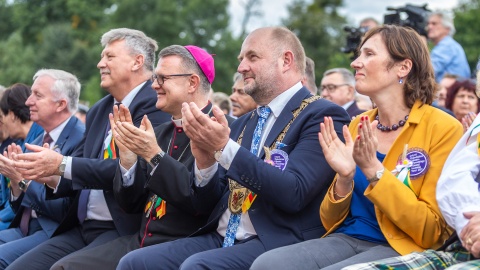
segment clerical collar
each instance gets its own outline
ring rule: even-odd
[[[176,127],[182,127],[182,119],[173,119],[172,117],[172,121]]]

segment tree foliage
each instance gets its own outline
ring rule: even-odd
[[[114,25],[142,30],[149,36],[156,40],[160,49],[173,44],[184,45],[192,44],[203,48],[215,55],[216,76],[212,87],[217,91],[228,92],[232,84],[231,79],[236,69],[236,59],[242,42],[233,37],[228,27],[229,23],[229,17],[227,13],[228,0],[181,0],[177,1],[161,0],[145,0],[140,2],[133,0],[121,0],[116,3],[117,9],[112,15],[109,25]]]
[[[338,9],[342,4],[342,0],[314,0],[312,4],[307,4],[307,0],[295,0],[289,7],[290,13],[288,18],[283,21],[284,25],[295,32],[301,41],[305,49],[306,55],[314,60],[315,64],[315,73],[317,80],[317,86],[324,71],[330,68],[339,67],[344,67],[348,68],[350,61],[349,56],[340,52],[340,48],[344,45],[345,37],[343,27],[346,23],[346,19],[338,14]]]
[[[53,68],[66,70],[76,75],[82,83],[82,98],[93,104],[106,93],[99,86],[99,74],[96,67],[102,49],[99,41],[102,34],[113,28],[128,27],[143,31],[158,42],[160,48],[174,44],[186,45],[193,44],[204,48],[215,56],[217,73],[213,88],[229,92],[232,83],[231,78],[236,69],[236,57],[240,48],[241,41],[233,37],[229,29],[229,17],[227,13],[228,0],[181,0],[177,1],[157,0],[146,0],[142,1],[124,0],[0,0],[0,14],[2,21],[0,28],[0,84],[7,86],[17,82],[31,83],[34,72],[41,68]]]
[[[478,29],[480,29],[480,0],[462,0],[459,5],[454,11],[455,17],[455,23],[456,33],[454,37],[462,46],[464,48],[471,70],[475,70],[476,65],[480,55],[480,47],[477,45],[480,44],[480,37],[478,34]]]
[[[0,27],[0,84],[7,86],[17,82],[31,83],[34,72],[40,68],[54,68],[67,70],[78,76],[82,84],[81,98],[87,100],[92,104],[106,93],[99,88],[99,75],[96,67],[102,49],[99,43],[101,35],[112,28],[128,27],[143,31],[158,42],[160,48],[174,44],[184,45],[193,44],[203,48],[215,55],[216,75],[213,87],[216,91],[230,92],[232,76],[238,65],[237,57],[244,36],[237,37],[233,36],[229,24],[230,20],[227,9],[230,0],[181,0],[175,1],[155,0],[0,0],[0,16],[2,20]],[[315,61],[317,79],[326,69],[336,67],[349,67],[351,57],[340,52],[340,48],[345,45],[345,34],[342,29],[347,20],[337,12],[343,4],[343,0],[294,0],[288,7],[290,13],[282,23],[296,33],[304,45],[307,55]],[[480,54],[478,46],[480,37],[475,32],[479,27],[479,0],[461,0],[459,7],[455,9],[457,32],[455,38],[464,46],[470,65],[474,67]],[[258,6],[262,0],[243,0],[245,10],[248,14],[242,23],[244,28],[248,22],[249,16],[257,16],[262,13]]]

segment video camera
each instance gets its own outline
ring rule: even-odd
[[[427,36],[427,32],[426,28],[428,23],[428,17],[430,12],[427,8],[427,3],[422,6],[417,6],[408,4],[404,7],[396,8],[388,7],[387,10],[390,11],[395,11],[395,13],[388,14],[384,15],[384,24],[392,24],[409,27],[416,31],[419,35]],[[406,14],[408,18],[402,19],[401,17],[402,13]]]
[[[384,15],[384,24],[393,24],[403,26],[410,27],[414,30],[421,35],[427,36],[426,27],[428,23],[428,18],[430,10],[427,9],[427,4],[422,5],[424,6],[419,6],[408,4],[404,7],[395,8],[389,7],[386,9],[389,11],[394,11],[394,13]],[[358,27],[358,28],[346,26],[343,30],[348,33],[346,37],[346,46],[341,48],[342,52],[347,54],[353,52],[354,54],[352,58],[353,59],[357,58],[356,52],[357,48],[360,43],[363,36],[368,30],[367,28],[363,27]],[[406,16],[406,18],[401,18]]]
[[[356,28],[348,26],[344,26],[344,31],[348,33],[346,37],[346,46],[341,48],[342,53],[347,53],[347,54],[352,52],[356,53],[357,48],[360,43],[362,37],[368,30],[368,28],[364,27],[360,27]]]

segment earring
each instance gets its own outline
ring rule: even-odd
[[[403,79],[401,77],[399,80],[399,84],[402,84],[403,83]]]

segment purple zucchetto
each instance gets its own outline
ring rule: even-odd
[[[204,50],[196,46],[192,45],[186,45],[188,46],[184,46],[191,54],[194,58],[200,67],[210,84],[214,81],[215,75],[214,59],[213,59],[212,55],[207,52]]]

